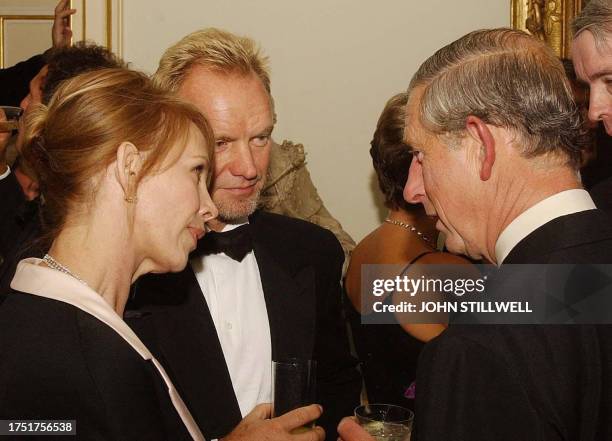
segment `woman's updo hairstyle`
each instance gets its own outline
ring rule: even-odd
[[[412,158],[412,154],[404,142],[405,109],[408,99],[408,93],[401,93],[392,97],[387,103],[379,118],[371,144],[370,153],[378,179],[379,186],[384,196],[386,207],[395,210],[400,209],[410,211],[421,207],[407,203],[402,196]]]
[[[91,200],[96,190],[94,177],[115,161],[117,149],[122,142],[128,141],[134,144],[139,151],[145,152],[142,170],[134,177],[136,187],[143,177],[158,170],[173,146],[178,143],[185,146],[191,124],[195,125],[203,135],[212,161],[213,133],[204,117],[192,106],[173,97],[169,93],[158,88],[144,74],[124,68],[109,68],[84,73],[62,83],[47,106],[39,105],[30,112],[26,121],[23,151],[24,157],[34,168],[38,176],[42,200],[41,215],[46,240],[52,241],[65,224],[67,214],[73,207]]]

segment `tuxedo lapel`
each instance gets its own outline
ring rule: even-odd
[[[211,314],[192,268],[188,267],[180,273],[145,277],[138,284],[133,303],[137,316],[130,319],[130,323],[150,349],[163,364],[206,438],[220,438],[228,434],[241,420],[241,413]],[[313,266],[304,262],[304,258],[291,248],[291,244],[279,240],[275,227],[268,224],[265,220],[255,216],[251,222],[254,252],[258,266],[267,309],[271,338],[272,360],[279,360],[294,357],[312,360],[316,321],[316,274]]]
[[[138,289],[154,290],[161,296],[167,299],[182,297],[180,302],[171,307],[153,308],[150,312],[155,328],[155,339],[160,360],[168,372],[199,426],[207,437],[217,438],[226,435],[241,419],[241,413],[235,396],[228,369],[209,309],[191,266],[180,273],[157,277],[154,286]]]
[[[286,267],[280,264],[284,256],[274,256],[266,245],[266,239],[254,228],[254,251],[259,269],[267,310],[270,328],[273,360],[292,358],[311,359],[313,354],[316,316],[315,291],[315,280],[314,267],[308,266],[300,269],[294,274],[290,274]],[[291,255],[284,258],[291,259]]]
[[[571,252],[574,248],[591,243],[598,243],[612,239],[612,231],[609,218],[603,210],[588,210],[556,218],[540,227],[521,240],[510,252],[504,261],[504,264],[527,263],[547,263],[550,255],[556,256],[556,263],[585,263],[608,262],[609,256],[591,255],[586,262],[578,262]],[[559,261],[559,253],[563,250],[569,250],[567,262]]]

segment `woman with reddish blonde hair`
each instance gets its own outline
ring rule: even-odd
[[[41,105],[28,116],[23,154],[39,176],[43,203],[41,212],[48,252],[43,259],[27,258],[20,262],[7,297],[0,310],[0,419],[41,420],[76,420],[77,439],[204,439],[165,371],[122,319],[131,285],[142,273],[180,271],[205,230],[205,223],[218,214],[208,194],[207,183],[212,160],[213,134],[204,117],[195,109],[154,86],[145,75],[117,67],[85,73],[62,84],[47,106]],[[172,415],[162,411],[161,403],[171,401]],[[67,423],[60,428],[69,433]]]

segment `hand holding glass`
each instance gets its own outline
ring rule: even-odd
[[[378,441],[409,441],[411,432],[414,415],[410,410],[399,406],[384,404],[366,404],[356,408],[354,412],[358,422],[364,429],[367,432]]]
[[[316,362],[311,360],[287,359],[289,360],[275,361],[272,364],[272,417],[277,417],[295,409],[315,403],[316,387]],[[294,430],[293,433],[297,433],[311,429],[314,425],[314,420],[309,426],[305,426]]]
[[[0,132],[9,132],[18,128],[18,123],[19,119],[24,110],[19,107],[5,106],[0,106]]]

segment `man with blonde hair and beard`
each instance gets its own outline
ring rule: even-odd
[[[201,240],[186,270],[179,274],[153,277],[138,284],[135,291],[132,326],[152,348],[157,347],[162,360],[207,439],[220,438],[229,433],[257,404],[271,401],[271,362],[293,358],[317,360],[317,402],[323,406],[323,415],[317,422],[325,429],[328,439],[336,439],[335,429],[339,419],[358,404],[361,381],[350,353],[345,325],[341,315],[340,278],[344,256],[340,244],[331,232],[311,223],[257,209],[267,185],[266,181],[273,143],[271,136],[275,121],[267,61],[253,41],[218,29],[207,29],[192,33],[167,50],[154,77],[155,82],[195,105],[210,122],[216,138],[214,179],[211,195],[219,211],[218,219],[209,224],[215,231]]]
[[[562,66],[547,45],[520,31],[499,29],[472,32],[436,52],[419,67],[410,84],[404,139],[416,154],[405,194],[408,200],[422,202],[429,214],[438,216],[437,228],[446,234],[448,250],[499,265],[499,274],[487,284],[503,288],[513,264],[583,264],[612,262],[612,227],[606,214],[596,208],[588,193],[582,189],[578,169],[584,144],[581,128],[583,124]],[[610,326],[592,325],[453,325],[425,347],[419,361],[416,384],[416,431],[413,440],[612,440],[612,338]],[[351,420],[342,421],[339,431],[345,441],[372,440]],[[520,285],[521,291],[531,291],[532,285]],[[547,273],[554,266],[537,267]]]
[[[342,246],[345,256],[343,275],[348,264],[350,253],[355,248],[355,242],[343,229],[341,224],[333,217],[324,205],[312,181],[306,165],[304,146],[288,141],[278,144],[271,139],[269,164],[256,201],[259,207],[266,211],[309,221],[332,231]],[[267,57],[263,55],[253,40],[245,37],[232,36],[228,39],[229,34],[217,29],[210,28],[195,32],[183,38],[181,42],[169,49],[161,60],[154,79],[162,87],[179,93],[188,72],[193,66],[208,66],[219,72],[230,71],[246,72],[250,68],[256,74],[269,95],[274,124],[276,122]]]

